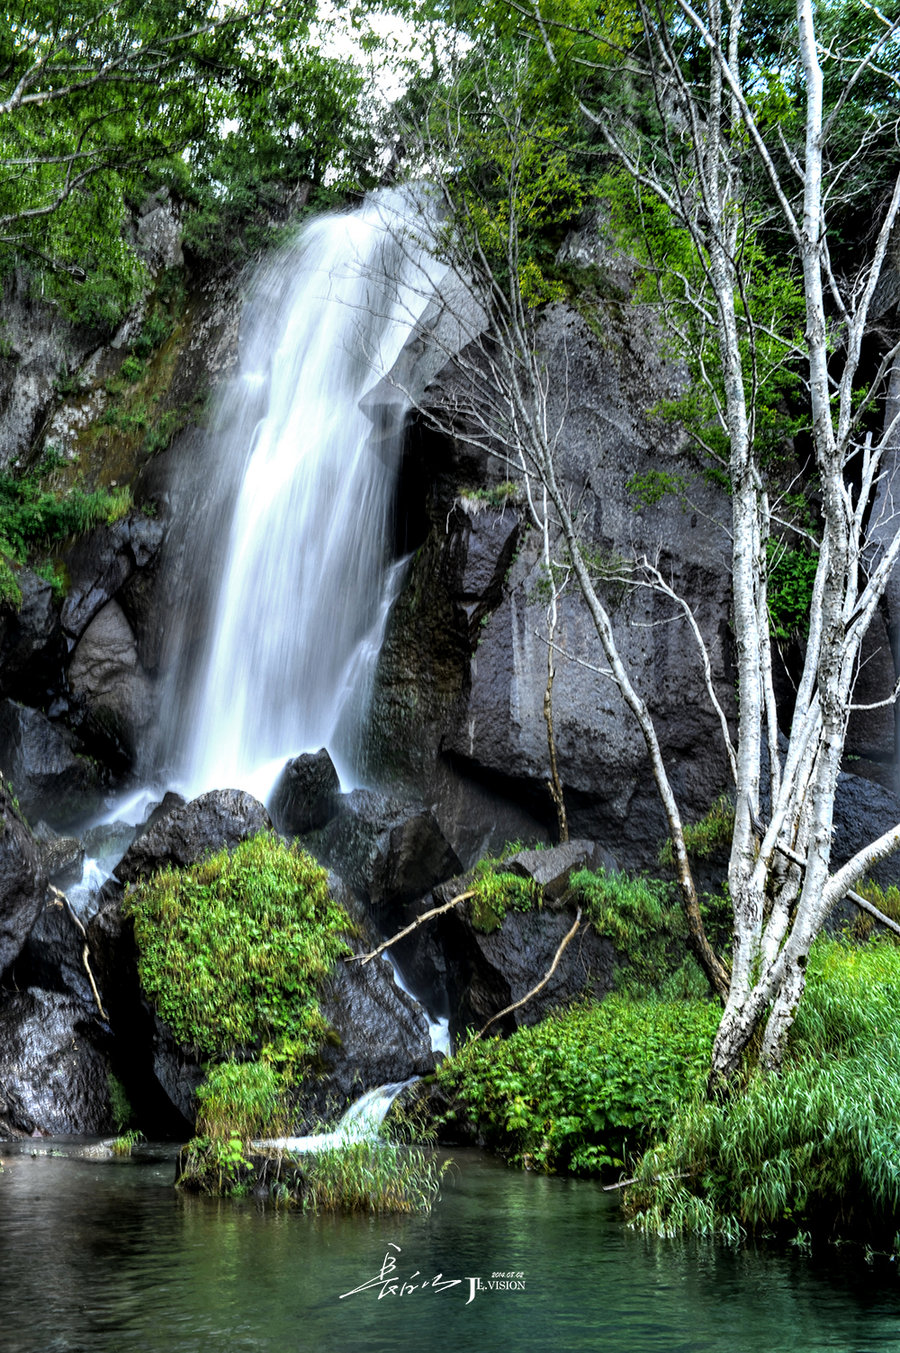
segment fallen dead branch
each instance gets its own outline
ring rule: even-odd
[[[558,946],[552,964],[542,979],[520,999],[491,1017],[479,1032],[474,1035],[472,1042],[476,1041],[482,1037],[491,1024],[524,1005],[546,985],[552,976],[565,949],[578,930],[582,917],[581,906],[577,910],[575,921]]]
[[[474,890],[468,890],[455,897],[449,902],[428,911],[419,916],[416,920],[386,940],[375,949],[366,954],[349,956],[345,961],[366,964],[416,929],[425,922],[437,916],[447,912],[462,902],[474,896]]]

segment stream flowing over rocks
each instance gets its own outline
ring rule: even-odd
[[[40,455],[40,428],[50,429],[68,465],[81,454],[96,482],[128,482],[135,506],[60,548],[66,595],[25,567],[17,575],[23,603],[0,611],[0,1135],[108,1132],[113,1126],[112,1085],[122,1083],[146,1132],[184,1134],[193,1126],[202,1067],[194,1049],[180,1045],[139,988],[133,928],[121,910],[125,888],[167,864],[182,868],[267,829],[298,839],[332,872],[333,891],[354,920],[356,955],[466,890],[476,860],[514,840],[550,845],[557,837],[544,709],[548,637],[541,544],[509,469],[459,427],[458,372],[446,360],[478,326],[477,308],[460,324],[451,280],[430,276],[438,298],[386,339],[380,375],[369,351],[356,354],[351,410],[325,407],[329,427],[352,422],[355,449],[372,463],[381,536],[355,560],[371,584],[368,605],[347,624],[339,659],[323,647],[344,613],[340,587],[311,626],[310,650],[283,660],[278,692],[256,687],[255,610],[268,614],[277,588],[303,603],[320,583],[313,569],[325,531],[342,511],[326,453],[306,537],[274,551],[298,567],[275,581],[262,565],[242,594],[225,566],[242,473],[281,366],[293,372],[298,325],[313,348],[322,340],[313,315],[284,313],[274,365],[260,347],[267,304],[284,306],[283,281],[189,275],[169,205],[160,200],[135,225],[159,276],[175,273],[190,297],[166,346],[158,408],[176,429],[164,446],[88,442],[141,314],[114,337],[68,332],[13,279],[5,284],[11,354],[0,361],[0,466]],[[491,933],[477,928],[465,903],[417,929],[391,952],[404,985],[387,959],[338,964],[321,1004],[332,1031],[317,1076],[301,1089],[298,1112],[311,1124],[374,1086],[430,1073],[436,1063],[428,1026],[445,1019],[455,1040],[470,1028],[507,1032],[587,993],[600,998],[614,986],[613,946],[584,925],[536,997],[518,1005],[545,974],[575,917],[566,889],[574,868],[654,869],[666,830],[640,733],[598,663],[596,637],[573,587],[560,599],[553,715],[557,755],[573,841],[507,861],[540,889],[541,909],[509,913]],[[593,323],[564,302],[547,307],[538,334],[556,421],[564,422],[557,470],[579,506],[579,523],[618,633],[623,658],[650,706],[685,819],[698,820],[728,787],[728,768],[693,637],[677,606],[659,593],[626,585],[623,564],[646,555],[691,606],[708,641],[713,684],[729,719],[734,715],[727,496],[698,473],[680,429],[647,412],[678,390],[684,375],[665,361],[651,315],[611,299]],[[240,674],[244,710],[281,708],[284,687],[305,718],[298,745],[258,748],[266,787],[215,783],[185,802],[168,770],[202,725],[207,751],[241,731],[230,703]],[[835,863],[899,818],[893,717],[854,713],[840,790],[835,815]],[[884,700],[897,681],[889,638],[900,631],[891,593],[869,641],[864,702]],[[241,404],[220,390],[234,372],[246,385],[246,439],[226,465],[221,425],[200,416],[195,395],[220,388],[219,409]],[[313,437],[303,408],[285,405],[278,435],[290,463]],[[611,268],[594,224],[565,246],[579,266]],[[632,492],[636,479],[662,469],[685,487],[647,505]],[[208,668],[215,614],[225,608],[233,634]],[[59,373],[82,379],[79,394],[59,396]],[[325,720],[310,707],[324,684],[331,702]],[[785,652],[784,719],[790,719],[790,652]],[[179,704],[172,685],[184,679],[195,694]],[[889,860],[876,873],[885,884],[898,876]],[[217,726],[204,700],[223,700]],[[337,555],[356,550],[352,531]]]

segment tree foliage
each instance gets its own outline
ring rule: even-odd
[[[63,7],[54,0],[21,0],[6,6],[0,32],[0,268],[24,261],[39,277],[42,290],[63,301],[76,320],[108,327],[134,299],[143,282],[142,268],[128,238],[129,211],[153,188],[165,182],[187,197],[206,221],[194,229],[200,240],[208,237],[215,203],[247,207],[248,193],[267,180],[323,182],[329,170],[347,168],[360,127],[351,125],[361,82],[346,61],[326,58],[309,34],[316,7],[308,0],[240,3],[236,0],[76,0]]]

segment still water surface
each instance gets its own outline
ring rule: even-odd
[[[900,1351],[900,1286],[894,1265],[839,1251],[822,1260],[770,1249],[733,1251],[704,1244],[648,1241],[622,1225],[614,1200],[592,1183],[514,1172],[475,1152],[461,1152],[430,1217],[374,1219],[311,1217],[254,1202],[198,1199],[173,1192],[173,1160],[148,1151],[132,1159],[106,1162],[31,1156],[27,1147],[0,1147],[0,1348],[5,1353],[288,1353],[308,1349],[323,1353],[544,1353],[589,1350],[610,1353],[789,1353]],[[396,1265],[383,1298],[381,1284],[342,1298],[378,1274],[388,1255]],[[487,1290],[496,1273],[524,1273],[525,1290]]]

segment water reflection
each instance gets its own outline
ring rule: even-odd
[[[474,1153],[463,1152],[430,1218],[313,1218],[260,1205],[184,1197],[171,1191],[172,1160],[82,1161],[6,1153],[0,1191],[3,1262],[0,1266],[0,1346],[6,1352],[176,1353],[316,1350],[341,1353],[364,1345],[372,1353],[438,1348],[442,1352],[607,1350],[611,1353],[764,1353],[900,1349],[900,1289],[893,1266],[866,1267],[857,1255],[819,1260],[764,1249],[735,1252],[702,1244],[649,1241],[622,1226],[613,1200],[591,1184],[516,1173]],[[378,1273],[387,1254],[393,1257],[401,1287],[379,1298],[377,1287],[340,1299]],[[524,1272],[526,1291],[489,1290],[493,1273]],[[470,1277],[482,1280],[473,1298]]]

